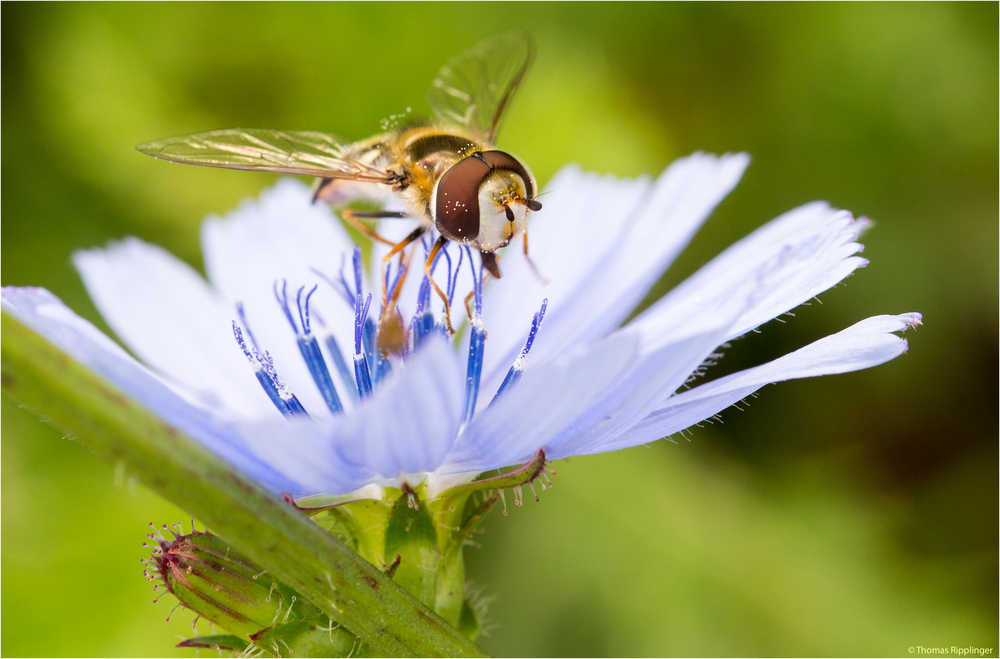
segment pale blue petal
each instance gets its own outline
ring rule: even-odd
[[[745,312],[753,297],[762,293],[754,278],[749,278],[743,285],[732,290],[729,298],[719,302],[686,325],[683,331],[674,334],[669,342],[658,342],[655,350],[646,347],[646,338],[631,328],[620,329],[616,334],[635,334],[643,339],[636,366],[629,374],[606,393],[604,399],[596,403],[547,445],[547,453],[556,458],[587,453],[629,428],[647,416],[684,383],[715,349],[729,332],[734,322]]]
[[[246,359],[233,338],[231,323],[234,313],[192,268],[161,248],[133,238],[111,243],[106,249],[93,249],[74,253],[74,262],[93,301],[103,317],[123,342],[144,362],[173,381],[184,386],[188,392],[210,407],[220,407],[248,417],[267,418],[278,414],[256,382]]]
[[[89,323],[81,318],[45,289],[5,287],[2,293],[2,308],[78,361],[97,372],[119,389],[168,423],[190,436],[273,491],[296,491],[301,489],[293,474],[282,475],[250,451],[241,438],[232,420],[220,417],[196,401],[187,398],[128,354],[119,346]],[[277,441],[289,441],[290,437],[282,436]]]
[[[488,470],[527,461],[537,449],[545,446],[590,409],[621,381],[635,364],[638,342],[635,336],[621,335],[603,341],[564,358],[559,358],[525,372],[519,383],[495,403],[477,415],[459,438],[439,473],[451,473]]]
[[[273,187],[263,192],[258,200],[248,200],[224,217],[210,217],[202,224],[202,244],[209,281],[227,302],[227,312],[234,318],[236,302],[242,303],[251,329],[261,347],[271,353],[279,375],[314,417],[327,417],[329,413],[302,358],[292,330],[273,295],[274,284],[286,281],[293,300],[298,287],[320,285],[312,299],[313,330],[321,336],[324,327],[333,333],[343,350],[353,343],[353,310],[317,272],[336,279],[345,258],[350,272],[350,260],[354,245],[339,221],[325,204],[311,202],[311,193],[307,185],[292,179],[282,179]],[[338,378],[341,400],[350,399]]]
[[[281,490],[297,497],[318,494],[347,494],[369,483],[377,475],[369,465],[352,461],[348,455],[354,447],[349,443],[359,440],[347,430],[348,417],[337,416],[323,420],[300,418],[279,419],[275,421],[251,423],[242,422],[237,424],[239,436],[249,450],[276,472],[284,475],[295,484]]]
[[[530,248],[541,275],[549,282],[540,281],[521,255],[509,247],[503,257],[504,279],[487,289],[483,316],[493,344],[486,352],[484,385],[486,392],[496,388],[520,348],[532,318],[543,298],[549,299],[549,312],[533,349],[532,363],[540,363],[574,346],[596,340],[619,326],[688,242],[713,209],[737,183],[749,161],[745,153],[719,157],[697,153],[674,163],[656,180],[621,181],[582,174],[572,170],[557,177],[549,186],[553,194],[543,196],[544,210],[532,215],[529,225]]]
[[[894,334],[921,323],[920,314],[911,313],[896,316],[884,315],[866,319],[838,333],[819,340],[801,349],[766,364],[727,376],[674,396],[648,417],[618,437],[592,448],[588,453],[596,453],[621,449],[660,439],[709,418],[751,394],[766,384],[794,379],[849,372],[876,366],[892,359],[906,351],[907,341]]]
[[[641,356],[638,365],[582,414],[546,444],[546,455],[554,459],[590,453],[594,447],[599,446],[633,426],[647,416],[668,396],[684,384],[691,374],[718,345],[729,324],[721,327],[694,333],[686,337],[681,337],[651,354]]]
[[[375,393],[346,418],[340,426],[336,439],[344,454],[356,462],[365,464],[382,478],[391,479],[401,474],[433,471],[440,466],[455,440],[464,405],[464,366],[444,338],[433,337],[403,368],[397,369],[378,387]]]
[[[855,241],[860,231],[868,225],[866,220],[855,221],[848,212],[832,209],[824,203],[815,202],[786,213],[732,246],[645,311],[629,324],[651,340],[650,345],[669,340],[674,332],[683,332],[686,325],[720,300],[729,296],[749,278],[759,278],[761,291],[725,339],[734,338],[795,307],[834,285],[868,261],[855,255],[862,247]]]

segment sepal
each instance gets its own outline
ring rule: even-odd
[[[211,635],[195,637],[178,643],[176,647],[203,649],[210,649],[220,651],[225,650],[242,654],[251,644],[247,641],[237,636],[231,635]]]

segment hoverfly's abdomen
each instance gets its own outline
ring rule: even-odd
[[[436,184],[432,200],[432,208],[436,227],[447,239],[473,245],[484,251],[490,252],[503,246],[524,229],[529,203],[535,196],[535,180],[524,165],[511,155],[500,151],[483,151],[461,160],[447,170]]]

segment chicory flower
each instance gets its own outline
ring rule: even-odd
[[[343,495],[366,487],[364,496],[378,498],[384,487],[426,483],[429,496],[486,471],[527,462],[541,450],[548,460],[622,449],[663,438],[711,417],[771,382],[857,370],[881,364],[906,351],[907,343],[895,333],[920,323],[920,314],[874,316],[766,364],[693,386],[720,346],[820,294],[865,264],[857,238],[868,222],[822,203],[810,203],[782,215],[731,247],[622,327],[623,323],[746,169],[747,155],[694,155],[672,164],[658,179],[621,180],[566,168],[553,179],[529,230],[533,265],[513,246],[502,255],[503,279],[481,285],[481,267],[474,253],[454,244],[435,266],[435,279],[454,297],[453,314],[462,314],[461,298],[471,289],[470,320],[456,342],[446,338],[439,306],[422,274],[379,273],[381,246],[372,247],[373,273],[365,273],[358,252],[330,209],[312,203],[308,188],[287,179],[224,218],[208,218],[201,233],[207,279],[161,249],[133,238],[75,255],[75,262],[99,311],[135,358],[43,289],[4,287],[2,307],[164,419],[278,493]],[[383,357],[374,344],[382,286],[399,289],[398,309],[410,336],[401,356]],[[409,231],[404,221],[382,227],[387,234]]]

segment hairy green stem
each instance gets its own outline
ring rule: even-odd
[[[388,656],[485,656],[482,650],[378,570],[291,505],[267,491],[232,466],[158,418],[5,312],[2,316],[2,391],[75,436],[112,464],[123,464],[128,473],[193,515],[253,561],[296,590],[378,652]]]

